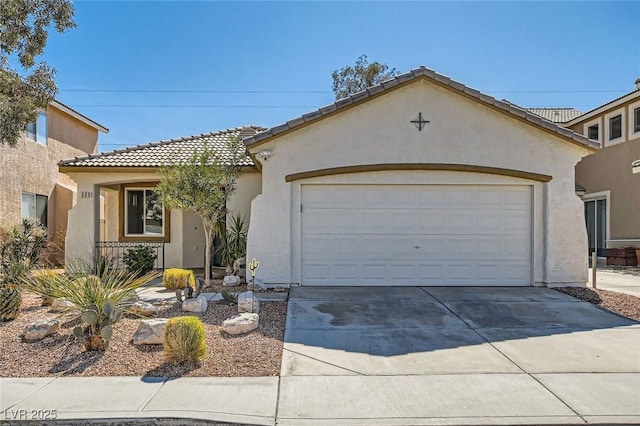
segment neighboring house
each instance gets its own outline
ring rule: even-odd
[[[597,152],[582,159],[576,166],[576,183],[583,187],[586,220],[589,242],[589,253],[596,251],[599,257],[607,257],[607,248],[640,247],[640,175],[632,173],[632,163],[640,158],[640,78],[636,82],[636,90],[596,108],[564,124],[567,128],[584,135],[598,144],[600,148]]]
[[[248,127],[256,134],[244,138],[253,166],[249,164],[228,210],[251,213],[247,257],[260,260],[258,276],[268,283],[298,283],[302,285],[501,285],[518,286],[586,283],[587,259],[574,254],[587,251],[582,202],[575,194],[574,165],[597,148],[597,143],[516,106],[496,99],[421,67],[266,131]],[[171,160],[169,146],[186,147],[202,138],[219,138],[244,129],[231,130],[62,162],[59,168],[77,182],[79,190],[89,195],[79,199],[69,218],[79,226],[67,234],[67,257],[88,256],[99,238],[99,193],[106,194],[108,238],[126,242],[126,238],[168,240],[166,260],[173,266],[202,266],[202,243],[195,219],[177,211],[165,212],[162,235],[127,235],[125,218],[131,194],[154,198],[149,190],[158,179],[154,168]],[[133,224],[137,231],[148,225]]]
[[[19,223],[22,218],[38,218],[47,228],[49,235],[53,237],[64,235],[67,227],[67,212],[71,209],[76,189],[75,183],[66,175],[58,171],[57,162],[71,156],[86,155],[97,151],[99,132],[107,133],[108,129],[58,101],[52,101],[46,111],[40,112],[37,121],[29,125],[15,147],[4,145],[0,146],[0,222],[5,226]]]

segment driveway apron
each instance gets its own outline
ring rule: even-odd
[[[283,354],[277,424],[314,424],[346,422],[350,424],[438,424],[443,421],[454,424],[484,423],[579,423],[625,417],[640,420],[640,327],[637,323],[549,289],[534,288],[426,287],[391,288],[387,287],[303,287],[291,289]],[[616,403],[611,405],[602,394],[588,405],[575,397],[574,386],[581,386],[581,393],[599,392],[597,382],[608,388]]]

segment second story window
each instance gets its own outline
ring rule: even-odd
[[[599,140],[599,126],[600,125],[596,124],[589,127],[588,128],[588,138],[592,140]]]
[[[609,121],[609,140],[613,140],[622,137],[622,115],[617,115],[610,118]]]
[[[45,112],[40,112],[36,121],[27,125],[26,132],[26,136],[28,140],[35,141],[44,145],[47,145],[47,116]]]
[[[634,109],[633,114],[633,132],[640,132],[640,107]]]

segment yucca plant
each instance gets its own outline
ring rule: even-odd
[[[112,325],[119,320],[129,304],[136,289],[160,276],[159,272],[153,271],[141,276],[137,276],[123,269],[113,268],[103,269],[100,275],[93,274],[95,265],[85,262],[80,262],[75,265],[70,264],[68,274],[50,275],[24,278],[22,282],[23,288],[43,297],[54,298],[64,298],[73,305],[67,312],[77,313],[85,326],[76,327],[73,334],[80,338],[84,337],[86,350],[105,350],[112,335]]]
[[[228,270],[232,270],[233,264],[237,259],[245,256],[247,243],[248,226],[246,216],[238,214],[234,214],[230,219],[226,226],[221,226],[218,233],[221,243],[218,247],[216,253],[221,256],[222,264],[226,266]]]
[[[184,316],[182,317],[175,317],[168,320],[165,327],[163,346],[166,360],[173,363],[197,362],[203,359],[206,355],[207,350],[205,329],[203,324],[200,319],[194,316]]]

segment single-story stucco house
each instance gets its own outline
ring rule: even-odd
[[[462,285],[513,286],[583,284],[587,281],[586,238],[582,200],[575,194],[575,164],[597,148],[597,143],[509,103],[494,99],[422,66],[328,106],[267,130],[251,126],[146,145],[61,162],[60,169],[78,183],[79,198],[70,215],[66,246],[67,259],[85,256],[101,241],[120,243],[163,241],[166,266],[203,267],[203,242],[201,224],[195,215],[174,210],[146,216],[136,205],[148,206],[153,200],[153,185],[158,180],[157,167],[174,161],[178,152],[190,153],[196,143],[216,144],[236,135],[243,137],[248,155],[243,175],[228,210],[249,215],[248,257],[260,260],[259,277],[267,283],[282,284],[354,286],[363,285]]]

